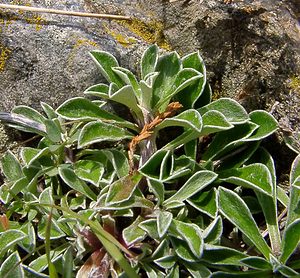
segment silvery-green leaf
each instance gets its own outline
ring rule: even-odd
[[[85,121],[96,120],[100,120],[112,123],[117,123],[125,127],[131,128],[136,131],[135,125],[113,114],[102,109],[91,101],[87,99],[80,97],[76,97],[66,101],[57,108],[56,112],[63,118],[69,120],[78,120]]]
[[[284,232],[281,248],[281,255],[280,260],[285,264],[289,258],[293,253],[299,244],[300,240],[300,219],[297,219],[291,223],[287,226]]]
[[[164,200],[164,192],[165,192],[164,188],[164,184],[161,182],[157,180],[153,179],[147,178],[147,183],[149,187],[149,188],[153,193],[157,199],[157,205],[161,205]]]
[[[84,91],[84,94],[93,96],[106,99],[109,98],[108,91],[109,93],[109,86],[106,84],[101,83],[99,84],[93,85],[89,87],[89,88]]]
[[[48,147],[41,149],[37,149],[29,147],[24,147],[21,152],[21,157],[24,163],[28,166],[29,166],[41,158],[41,157],[46,156],[50,153],[50,151]]]
[[[119,141],[125,139],[131,139],[133,136],[133,134],[129,132],[125,129],[112,124],[110,124],[98,121],[95,121],[88,123],[81,129],[78,140],[78,147],[81,148],[96,143],[106,141]]]
[[[230,248],[222,246],[215,245],[205,244],[202,259],[207,262],[211,264],[220,265],[229,265],[240,266],[243,264],[239,261],[247,257],[247,255],[235,249]]]
[[[212,190],[200,192],[191,197],[187,199],[187,202],[196,209],[204,213],[213,218],[217,217],[217,200],[216,193],[215,189],[210,189]]]
[[[148,236],[152,238],[152,239],[156,239],[158,240],[160,238],[158,232],[157,222],[156,219],[150,219],[142,222],[138,225],[139,227],[140,228],[146,232],[147,232]]]
[[[193,278],[210,278],[212,274],[210,270],[203,264],[198,262],[192,263],[187,262],[183,262],[183,265],[187,268],[188,272],[192,275]]]
[[[236,101],[232,99],[228,98],[221,98],[217,100],[216,100],[205,106],[200,108],[198,111],[199,111],[201,115],[205,115],[203,114],[209,111],[214,110],[221,112],[224,116],[225,116],[226,120],[232,124],[239,124],[247,122],[249,119],[249,117],[245,109]]]
[[[290,187],[291,185],[290,194],[290,198],[288,206],[288,213],[287,226],[296,220],[300,218],[300,212],[299,208],[300,204],[300,184],[299,180],[300,172],[300,155],[298,155],[294,160],[292,166],[291,165],[290,178]]]
[[[174,250],[177,256],[181,259],[185,261],[194,263],[199,261],[199,257],[198,259],[191,251],[188,245],[185,241],[178,239],[172,237],[171,240]]]
[[[212,97],[212,90],[208,82],[206,82],[204,87],[203,91],[200,96],[195,103],[194,106],[195,109],[199,109],[201,107],[205,106],[210,103],[211,103]]]
[[[202,236],[202,232],[200,228],[195,224],[185,223],[184,222],[173,219],[172,221],[172,225],[173,229],[177,229],[176,230],[183,240],[188,244],[189,248],[195,257],[196,256],[197,258],[201,258],[203,250],[203,245],[204,245]]]
[[[218,175],[213,172],[204,170],[203,171],[199,171],[194,174],[175,194],[168,199],[164,201],[163,205],[166,206],[171,202],[174,201],[180,202],[184,201],[194,195],[198,192],[202,190],[208,185],[214,181],[217,177],[217,176]]]
[[[26,118],[40,123],[43,124],[46,119],[44,116],[34,109],[30,107],[22,105],[18,106],[17,106],[12,109],[12,113],[20,115]]]
[[[141,74],[141,78],[145,80],[145,77],[150,73],[154,72],[154,71],[156,67],[158,56],[158,49],[157,45],[153,45],[149,47],[144,51],[144,52],[141,59],[140,66]]]
[[[118,62],[114,56],[108,52],[95,50],[95,51],[90,52],[91,56],[96,63],[98,67],[99,67],[102,74],[107,80],[108,82],[112,82],[116,84],[119,88],[123,86],[124,83],[120,77],[114,73],[113,68],[119,66]]]
[[[157,218],[157,225],[158,233],[161,239],[164,235],[165,235],[171,224],[173,218],[173,214],[167,211],[165,211],[159,210]]]
[[[103,153],[108,159],[111,163],[117,174],[119,178],[123,177],[127,175],[129,171],[129,165],[128,160],[124,153],[118,150],[114,149],[109,149],[111,150],[104,150],[102,151]]]
[[[109,190],[105,201],[108,206],[112,205],[126,201],[131,197],[135,190],[142,177],[143,176],[137,173],[135,174],[130,174],[126,176],[121,178],[113,183],[109,188]]]
[[[208,226],[205,230],[204,230],[202,235],[205,243],[215,244],[219,242],[223,232],[223,227],[222,220],[220,216],[217,216]]]
[[[92,190],[85,182],[78,178],[74,171],[71,167],[70,165],[64,164],[59,167],[59,174],[63,181],[74,190],[79,192],[85,196],[93,200],[94,200],[98,199],[96,195]]]
[[[251,256],[253,257],[248,257],[241,260],[242,263],[248,267],[255,269],[262,269],[260,270],[266,269],[272,269],[272,267],[270,263],[265,259],[257,256]]]
[[[272,177],[270,172],[268,168],[263,164],[259,163],[255,163],[241,168],[225,171],[220,174],[220,180],[240,186],[242,186],[253,189],[268,195],[271,196],[273,191],[272,184]]]
[[[0,233],[0,258],[2,258],[6,251],[13,247],[16,244],[24,239],[27,235],[23,232],[19,230],[10,229]]]
[[[192,108],[203,92],[205,88],[206,78],[206,71],[205,66],[203,60],[200,55],[199,52],[194,52],[183,57],[182,60],[183,68],[188,69],[194,69],[202,74],[203,76],[194,83],[186,88],[178,94],[176,96],[176,100],[180,102],[185,108]]]
[[[56,118],[52,120],[48,119],[47,118],[44,122],[46,129],[47,136],[46,137],[52,141],[52,142],[57,143],[61,141],[62,139],[62,129],[61,131],[59,120]]]
[[[78,160],[74,165],[74,171],[77,176],[81,179],[85,181],[89,182],[96,186],[99,186],[100,181],[104,173],[105,169],[104,170],[104,165],[99,162],[91,160]]]
[[[273,133],[275,132],[278,127],[278,124],[274,117],[270,114],[265,111],[260,110],[257,110],[253,111],[249,114],[251,122],[252,122],[258,125],[258,127],[253,134],[249,137],[244,139],[244,141],[252,141],[261,140],[267,137]]]
[[[36,233],[34,228],[30,221],[28,222],[23,225],[22,226],[20,230],[26,234],[28,236],[25,238],[20,242],[19,243],[20,246],[29,253],[34,252],[34,251],[36,247]]]
[[[123,81],[125,84],[130,85],[133,89],[135,95],[137,99],[141,100],[141,90],[138,82],[135,76],[130,70],[120,67],[116,67],[112,69]]]
[[[186,93],[188,98],[191,93],[191,89],[201,78],[203,79],[203,75],[199,72],[195,70],[190,68],[185,68],[187,69],[182,69],[178,72],[174,81],[172,85],[161,100],[156,104],[156,109],[160,109],[161,106],[165,108],[170,100],[172,98],[178,94],[180,92],[184,91],[185,95]],[[193,105],[191,105],[186,108],[192,108]],[[202,82],[203,85],[203,80]]]
[[[56,114],[54,109],[48,104],[43,102],[41,102],[41,105],[44,111],[48,118],[48,119],[52,119],[57,118],[57,114]]]
[[[174,126],[180,126],[189,129],[193,130],[196,132],[200,133],[202,128],[202,119],[200,113],[193,109],[191,109],[183,112],[178,115],[171,118],[167,118],[162,121],[155,129],[155,130],[159,130],[167,127]]]
[[[0,269],[0,277],[5,278],[3,277],[9,278],[7,277],[20,278],[24,278],[25,276],[24,271],[21,264],[21,259],[17,251],[16,251],[6,258],[4,262],[2,262]]]
[[[134,222],[129,226],[123,230],[122,235],[123,238],[127,246],[130,246],[135,243],[141,241],[145,238],[146,234],[146,232],[142,229],[139,226],[139,225],[144,219],[140,216],[138,216]]]
[[[203,160],[211,160],[226,154],[239,146],[243,144],[243,140],[251,136],[258,127],[256,124],[250,122],[238,125],[228,130],[222,131],[216,134],[216,135],[206,151],[204,153],[202,157]]]
[[[201,133],[202,137],[204,135],[230,129],[234,127],[226,118],[221,112],[214,110],[210,110],[208,111],[202,115],[203,127]]]
[[[48,221],[51,221],[50,228],[50,239],[57,239],[61,238],[65,236],[65,234],[60,228],[56,220],[53,217],[51,220],[45,215],[39,220],[38,225],[38,237],[44,240],[46,237],[47,229]]]
[[[167,255],[167,256],[159,258],[153,261],[158,265],[158,266],[165,269],[169,269],[173,267],[177,261],[177,258],[175,256],[171,255]]]
[[[227,219],[244,233],[250,240],[259,251],[263,254],[265,258],[269,258],[271,252],[270,248],[262,236],[254,219],[249,209],[246,205],[244,201],[234,192],[225,188],[221,187],[219,189],[219,208],[221,212]]]
[[[9,150],[3,156],[1,160],[1,167],[4,174],[6,178],[10,181],[15,181],[23,177],[24,176],[21,165],[13,153]]]
[[[153,88],[152,107],[155,107],[157,103],[165,98],[165,94],[170,90],[176,78],[177,73],[180,71],[181,67],[181,63],[178,54],[175,52],[171,52],[173,53],[170,53],[160,57],[157,62],[155,69],[156,72],[160,72],[156,79],[154,83]],[[162,112],[161,110],[158,111]]]

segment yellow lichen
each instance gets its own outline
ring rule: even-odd
[[[162,48],[167,50],[171,50],[172,48],[171,47],[164,36],[163,32],[164,28],[163,23],[158,21],[154,20],[147,22],[135,18],[130,21],[119,20],[118,23],[130,30],[133,33],[141,38],[148,43],[151,44],[155,43]]]
[[[296,92],[300,93],[300,76],[296,75],[295,75],[291,77],[289,81],[289,85],[290,89],[291,89]]]
[[[6,63],[6,62],[8,59],[10,55],[11,51],[9,48],[5,47],[0,44],[0,72],[4,70]]]
[[[36,30],[39,31],[46,22],[46,20],[37,14],[36,13],[21,11],[23,10],[18,10],[17,13],[11,14],[10,13],[8,18],[2,17],[0,19],[0,31],[3,31],[4,26],[6,29],[10,25],[15,21],[20,20],[24,20],[28,23],[32,25],[35,25]],[[10,4],[17,5],[31,6],[31,4],[30,3],[17,0],[13,0]],[[8,12],[5,10],[4,10],[4,11]]]
[[[125,47],[129,46],[134,43],[136,43],[136,40],[133,38],[128,38],[123,35],[112,30],[107,26],[109,25],[103,24],[103,26],[107,33],[112,36],[115,40],[123,46]]]

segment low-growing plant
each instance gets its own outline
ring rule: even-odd
[[[144,52],[140,65],[140,81],[130,71],[121,67],[112,55],[103,51],[93,51],[91,55],[109,84],[96,84],[85,91],[87,98],[76,97],[66,101],[55,110],[46,103],[42,103],[44,115],[27,106],[16,106],[11,113],[1,113],[0,118],[11,126],[40,136],[36,147],[22,147],[19,156],[7,151],[2,160],[2,170],[6,180],[0,189],[2,215],[0,219],[0,277],[170,277],[251,277],[296,276],[300,267],[297,250],[300,234],[299,198],[300,194],[300,155],[292,164],[289,195],[277,185],[273,158],[259,143],[277,129],[277,121],[265,111],[257,110],[248,114],[242,106],[232,99],[224,98],[211,102],[211,91],[207,80],[205,66],[198,52],[180,58],[176,52],[161,54],[154,44]],[[287,216],[284,227],[279,225],[285,212]]]

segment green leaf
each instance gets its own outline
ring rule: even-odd
[[[29,253],[34,252],[34,251],[36,247],[36,235],[35,230],[31,222],[28,222],[23,225],[22,226],[20,230],[26,234],[27,236],[22,241],[18,243],[21,247]]]
[[[158,241],[160,237],[159,237],[157,224],[157,220],[155,219],[148,219],[150,220],[146,220],[140,223],[139,224],[138,226],[148,234],[148,236],[152,238],[153,239],[157,239]]]
[[[210,110],[208,111],[202,115],[203,127],[201,134],[203,136],[209,134],[226,130],[230,129],[234,127],[226,118],[221,112],[214,110]]]
[[[165,92],[164,97],[156,103],[156,107],[158,110],[161,106],[165,108],[168,103],[169,103],[170,99],[177,95],[178,93],[183,91],[189,96],[191,92],[191,87],[202,78],[203,80],[203,75],[199,72],[193,69],[188,68],[190,69],[182,69],[178,72],[174,81],[172,85],[169,89],[169,91]],[[190,106],[186,108],[192,108],[192,106]]]
[[[221,212],[225,217],[245,234],[255,246],[265,257],[265,258],[269,258],[271,251],[269,247],[262,236],[254,219],[250,211],[243,200],[234,192],[225,188],[221,187],[219,189],[219,208]]]
[[[100,142],[105,141],[119,141],[125,139],[130,139],[134,136],[131,133],[126,130],[115,125],[109,124],[102,122],[97,121],[93,121],[85,125],[82,129],[79,135],[78,142],[78,147],[81,148],[91,144]]]
[[[158,49],[157,45],[152,45],[145,50],[142,56],[140,66],[141,74],[141,78],[145,80],[145,77],[149,74],[155,71],[157,61],[158,57]]]
[[[46,127],[47,138],[49,138],[52,142],[57,143],[61,141],[62,139],[62,133],[59,125],[59,121],[56,119],[52,120],[48,119],[44,121],[44,123]]]
[[[53,119],[57,118],[57,114],[56,114],[54,109],[48,104],[44,102],[41,102],[42,109],[43,109],[48,118],[49,119]]]
[[[35,121],[39,123],[43,124],[46,119],[46,118],[37,111],[34,109],[30,107],[21,105],[22,106],[17,106],[12,109],[12,113],[13,113],[24,116],[24,117],[33,121]]]
[[[127,157],[124,154],[124,153],[118,150],[114,149],[109,149],[111,150],[103,150],[103,153],[108,159],[111,163],[117,174],[119,178],[126,176],[129,172],[130,169]]]
[[[270,263],[266,260],[263,258],[256,256],[251,256],[253,257],[248,257],[241,260],[241,264],[242,263],[246,266],[250,268],[262,270],[267,270],[272,269],[272,267]]]
[[[266,277],[273,277],[272,272],[268,270],[264,270],[262,271],[247,271],[245,272],[239,271],[225,272],[219,271],[212,274],[211,278],[227,278],[238,277],[236,278],[243,277],[249,278]]]
[[[158,266],[165,269],[169,269],[173,267],[177,261],[176,257],[172,255],[168,255],[163,257],[162,257],[155,260],[154,261]],[[174,277],[173,275],[172,277]]]
[[[214,265],[232,265],[237,266],[241,265],[240,260],[245,258],[248,256],[243,253],[237,250],[230,248],[221,246],[205,244],[202,259],[207,262]]]
[[[217,133],[213,140],[205,152],[202,157],[203,160],[212,160],[227,154],[243,144],[243,140],[251,136],[258,127],[256,124],[250,122],[248,123],[238,125],[233,128]]]
[[[159,237],[161,238],[165,235],[168,230],[173,218],[173,214],[167,211],[165,211],[159,210],[157,218],[157,226]]]
[[[97,198],[96,194],[92,191],[88,185],[77,177],[74,171],[71,167],[71,166],[66,164],[64,165],[60,165],[59,168],[59,174],[63,181],[69,186],[73,189],[81,193],[85,196],[95,201]]]
[[[177,53],[173,52],[160,57],[156,65],[155,70],[156,72],[160,72],[156,79],[153,86],[153,90],[152,107],[155,107],[158,102],[162,100],[164,101],[166,93],[170,90],[176,78],[177,73],[178,73],[181,68],[181,65],[179,57]],[[157,107],[157,110],[158,108],[160,113],[165,108],[163,107]]]
[[[10,126],[16,129],[20,130],[24,132],[34,133],[38,134],[42,136],[46,136],[46,128],[44,124],[34,120],[32,120],[20,114],[12,113],[0,112],[0,121],[1,121]]]
[[[212,183],[217,177],[217,176],[218,175],[213,172],[204,170],[203,171],[199,171],[194,174],[175,194],[168,199],[164,201],[163,205],[167,207],[173,201],[181,202],[184,201],[198,192],[202,190],[208,185]]]
[[[6,251],[13,247],[16,244],[24,239],[27,235],[21,231],[19,230],[10,229],[10,230],[5,231],[0,233],[0,258],[2,258]]]
[[[189,129],[193,130],[196,132],[200,133],[202,128],[202,120],[201,116],[196,110],[192,109],[185,111],[174,117],[164,119],[160,124],[156,126],[155,131],[168,127],[176,126],[180,126]]]
[[[299,244],[300,240],[300,219],[297,219],[287,226],[284,233],[283,238],[281,249],[281,254],[280,261],[285,264],[289,258],[293,253]]]
[[[159,206],[163,203],[164,199],[164,192],[165,192],[163,183],[157,180],[152,179],[148,178],[147,181],[147,185],[148,183],[149,188],[153,193],[157,199],[157,205]]]
[[[139,225],[144,219],[140,216],[138,216],[132,224],[123,230],[122,235],[123,238],[127,246],[130,246],[137,242],[141,241],[145,238],[146,234],[146,232],[142,229],[139,226]]]
[[[96,186],[99,186],[100,182],[105,170],[103,164],[99,162],[91,160],[78,160],[74,165],[74,171],[77,176],[81,179],[87,182],[89,182]]]
[[[68,247],[63,256],[63,273],[62,277],[67,278],[73,278],[74,259],[73,256],[73,247],[71,246],[69,247]]]
[[[172,237],[171,240],[174,250],[177,256],[181,259],[185,261],[194,263],[199,261],[199,257],[198,259],[191,251],[190,248],[186,242],[187,241],[185,241],[178,239]]]
[[[196,256],[197,258],[201,258],[203,251],[203,241],[201,229],[195,224],[184,223],[184,222],[173,219],[172,223],[173,227],[173,229],[177,229],[176,230],[183,240],[188,244],[189,248],[195,257]]]
[[[48,147],[42,149],[38,149],[29,147],[24,147],[21,152],[21,157],[26,166],[29,166],[38,161],[41,157],[48,156],[50,153],[50,151]]]
[[[80,97],[76,97],[66,101],[57,108],[56,112],[63,118],[70,120],[79,120],[84,121],[95,120],[99,120],[106,121],[112,123],[117,123],[121,125],[132,129],[137,130],[135,125],[117,116],[102,109],[91,101],[87,99]]]
[[[102,74],[107,80],[108,82],[112,82],[116,84],[118,87],[122,87],[124,83],[122,81],[118,76],[114,73],[113,68],[119,66],[118,62],[114,56],[109,53],[108,52],[95,50],[95,51],[90,52],[91,56],[96,63],[98,67],[99,67]]]
[[[203,232],[203,234],[204,242],[207,243],[214,244],[219,242],[223,232],[223,227],[222,220],[220,216],[219,216],[215,218]]]
[[[10,181],[16,181],[23,177],[24,176],[21,165],[15,156],[11,151],[7,151],[3,156],[1,160],[1,164],[2,170],[6,178]]]
[[[13,253],[8,257],[6,259],[2,264],[0,268],[0,277],[5,278],[13,277],[14,278],[24,278],[25,276],[24,271],[21,265],[21,259],[17,251]]]
[[[296,182],[300,182],[298,180],[300,177],[300,155],[298,155],[294,160],[291,168],[290,177],[290,185],[292,185],[296,183]],[[299,186],[298,184],[297,186]]]
[[[278,123],[272,115],[265,111],[259,110],[255,110],[249,114],[251,122],[252,122],[258,125],[258,127],[252,135],[243,140],[247,142],[252,141],[261,140],[267,137],[273,133],[275,132],[278,127]]]
[[[269,196],[273,195],[272,181],[272,177],[268,168],[263,164],[259,163],[255,163],[238,169],[234,169],[222,172],[219,176],[220,180],[240,186],[245,186],[243,187],[251,188]]]
[[[236,101],[232,99],[228,98],[221,98],[199,109],[198,110],[202,116],[203,114],[207,112],[213,110],[219,111],[221,113],[225,116],[226,120],[232,124],[239,124],[247,122],[249,119],[249,117],[245,109]]]
[[[101,98],[108,99],[109,97],[109,91],[110,87],[106,84],[101,83],[99,84],[93,85],[88,88],[84,91],[84,94]]]
[[[188,203],[195,208],[201,212],[202,212],[213,218],[217,217],[217,202],[216,191],[215,189],[211,189],[211,190],[198,193],[188,199],[187,200]]]
[[[193,278],[206,278],[211,277],[211,272],[207,267],[202,264],[198,262],[194,263],[183,262],[183,265],[187,268],[188,272],[192,275]]]
[[[300,174],[300,155],[298,155],[294,160],[291,167],[290,176],[290,188],[291,186],[290,193],[290,198],[288,206],[288,214],[286,226],[287,224],[287,226],[296,220],[300,218],[300,184],[299,180]]]
[[[49,216],[45,215],[39,220],[38,225],[38,234],[39,238],[44,239],[42,240],[46,239],[47,233],[47,226],[49,221],[51,221],[50,232],[50,234],[49,235],[51,240],[59,239],[60,238],[65,237],[65,233],[61,230],[56,220],[52,218],[53,219],[51,219],[47,217]]]
[[[142,177],[143,176],[137,173],[135,174],[130,174],[118,180],[112,184],[109,188],[109,190],[105,201],[108,206],[120,203],[129,200],[136,188]]]
[[[183,105],[185,109],[192,108],[193,108],[196,102],[199,98],[203,92],[205,88],[206,78],[206,69],[204,65],[203,61],[199,53],[200,52],[194,52],[183,57],[182,60],[183,68],[186,69],[194,69],[199,72],[203,75],[203,77],[199,79],[193,84],[184,89],[176,95],[176,100],[177,100]]]

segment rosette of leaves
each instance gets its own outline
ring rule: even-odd
[[[298,229],[298,216],[296,212],[299,174],[298,159],[294,164],[292,172],[292,192],[290,198],[276,184],[274,164],[268,152],[260,147],[260,142],[277,129],[277,121],[266,112],[258,110],[248,114],[242,106],[232,99],[224,98],[211,102],[211,91],[206,79],[206,69],[198,51],[180,58],[176,52],[160,54],[156,45],[145,50],[140,63],[140,79],[127,69],[120,67],[117,60],[109,53],[102,51],[95,51],[90,54],[108,82],[95,85],[84,91],[88,98],[78,97],[66,101],[55,110],[47,104],[42,103],[43,114],[27,106],[18,106],[10,113],[0,113],[1,120],[16,128],[39,135],[36,147],[23,147],[19,155],[7,151],[2,160],[2,171],[6,178],[0,189],[3,215],[1,221],[0,276],[27,277],[97,277],[100,273],[104,277],[201,277],[251,274],[294,273],[293,264],[299,267],[293,259],[293,254],[299,239],[291,234]],[[288,214],[289,223],[281,240],[277,219],[279,201],[283,207],[292,207]],[[264,237],[254,216],[256,212],[263,220],[267,231]]]

